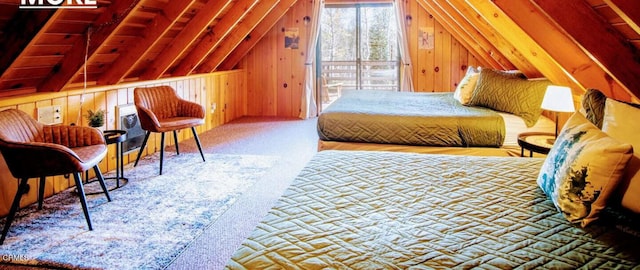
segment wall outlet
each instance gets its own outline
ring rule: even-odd
[[[211,113],[215,113],[216,107],[217,109],[217,105],[215,102],[211,104]]]
[[[55,105],[51,106],[41,107],[37,108],[37,113],[38,121],[46,125],[61,124],[63,123],[62,112],[61,105]]]

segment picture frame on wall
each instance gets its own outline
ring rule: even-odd
[[[299,39],[300,41],[299,34],[299,29],[297,28],[289,28],[285,30],[285,48],[288,49],[298,49],[299,47]]]

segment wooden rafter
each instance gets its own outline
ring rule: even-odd
[[[212,0],[207,2],[197,14],[189,21],[185,27],[167,47],[160,56],[157,57],[147,68],[140,77],[141,79],[148,80],[156,79],[162,76],[185,51],[197,38],[201,33],[207,30],[213,22],[232,2],[232,0],[224,0],[214,1]]]
[[[259,2],[255,0],[238,0],[233,6],[230,11],[225,14],[224,18],[217,23],[212,29],[213,30],[200,40],[200,41],[177,66],[172,73],[173,76],[180,76],[189,75],[208,55],[231,31],[235,29],[235,25],[246,16],[249,11]]]
[[[524,30],[538,44],[542,47],[582,85],[582,88],[596,88],[601,90],[608,96],[614,97],[620,100],[630,100],[630,96],[627,89],[622,85],[614,81],[611,81],[609,76],[587,55],[583,53],[581,49],[564,31],[560,29],[542,12],[528,0],[494,0],[493,2],[506,14]],[[579,94],[582,91],[573,91]]]
[[[199,67],[196,73],[208,73],[214,71],[224,59],[253,29],[258,23],[264,19],[267,15],[280,1],[260,1],[242,21],[236,25],[234,31],[227,36],[215,49]],[[293,0],[286,0],[285,2],[293,3]]]
[[[234,68],[241,60],[269,31],[286,13],[297,1],[283,0],[255,27],[233,51],[224,60],[218,67],[219,70],[229,70]],[[293,2],[290,4],[285,4],[288,2]]]
[[[479,14],[482,14],[486,21],[509,42],[512,44],[517,44],[517,49],[522,52],[523,57],[535,67],[544,76],[555,83],[572,87],[574,89],[581,89],[581,92],[584,92],[584,88],[538,44],[512,20],[494,4],[492,2],[483,0],[466,0]]]
[[[551,0],[531,0],[539,7],[562,28],[589,54],[597,61],[604,70],[608,71],[609,75],[627,87],[636,98],[640,97],[640,75],[640,56],[635,48],[608,23],[601,18],[592,8],[587,2],[580,0],[565,0],[561,1]],[[580,18],[580,20],[575,20],[575,18]]]
[[[452,10],[447,10],[447,6],[443,6],[439,3],[432,1],[420,0],[419,3],[427,12],[431,13],[438,22],[460,42],[477,57],[484,62],[486,62],[488,67],[499,69],[514,69],[513,65],[505,58],[483,37],[476,32],[475,36],[471,31],[474,28],[466,28],[470,25],[465,26],[464,24],[468,24],[466,20],[459,18],[459,12]]]
[[[606,4],[632,28],[636,33],[640,34],[640,6],[637,0],[603,0]]]
[[[539,77],[540,73],[520,52],[497,31],[492,27],[483,19],[483,15],[474,10],[463,0],[436,0],[442,3],[445,1],[458,11],[469,23],[469,24],[474,26],[476,30],[490,42],[505,57],[518,69],[529,77]]]
[[[117,1],[109,6],[107,10],[101,13],[94,23],[94,27],[89,29],[87,34],[90,35],[88,50],[86,50],[86,38],[77,39],[70,50],[65,55],[58,68],[54,68],[52,72],[49,76],[39,87],[39,91],[59,91],[66,86],[77,73],[81,71],[84,64],[85,57],[92,58],[95,53],[104,43],[120,26],[127,16],[142,2],[138,0],[125,0],[123,1]]]
[[[12,64],[14,60],[18,58],[21,53],[33,39],[46,22],[56,13],[56,10],[50,10],[42,9],[40,10],[32,10],[21,12],[16,12],[15,16],[8,22],[2,35],[0,35],[0,52],[2,52],[0,59],[0,75]],[[16,31],[13,29],[21,29],[20,31]]]
[[[149,24],[144,36],[139,37],[136,42],[119,56],[109,69],[105,71],[99,79],[97,83],[101,85],[110,85],[120,83],[130,71],[134,67],[142,60],[144,56],[178,20],[196,0],[183,0],[181,1],[170,1],[164,8]]]

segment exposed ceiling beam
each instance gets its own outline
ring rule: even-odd
[[[497,69],[514,69],[513,65],[507,60],[496,50],[494,50],[493,46],[476,31],[474,36],[470,31],[475,29],[469,28],[463,24],[468,24],[466,20],[458,18],[460,17],[459,12],[452,10],[452,7],[445,3],[439,3],[435,1],[420,0],[419,3],[427,12],[431,13],[438,22],[460,42],[462,43],[464,47],[471,51],[478,59],[487,64],[486,66]]]
[[[140,77],[143,80],[152,80],[161,77],[174,63],[191,45],[198,37],[203,32],[209,28],[214,21],[233,1],[231,0],[209,0],[202,8],[187,24],[184,28],[159,56],[150,64]]]
[[[117,1],[111,5],[104,11],[87,31],[89,36],[88,40],[84,38],[80,38],[76,40],[71,49],[64,56],[58,67],[54,69],[47,79],[38,87],[40,91],[59,91],[67,85],[76,74],[82,70],[85,58],[91,58],[95,53],[113,33],[115,33],[127,16],[136,8],[140,5],[141,0],[124,0]],[[87,51],[87,41],[89,42]]]
[[[640,56],[634,46],[618,33],[615,28],[603,20],[592,8],[587,2],[580,0],[565,0],[561,1],[553,0],[531,0],[539,7],[574,39],[579,43],[581,47],[597,61],[603,69],[608,71],[611,76],[627,87],[636,98],[640,97],[640,67]],[[580,18],[578,21],[574,18]]]
[[[528,0],[494,0],[493,3],[497,6],[515,22],[538,44],[543,48],[579,82],[583,88],[595,88],[599,89],[608,96],[613,97],[619,100],[630,101],[630,96],[627,89],[617,82],[611,80],[611,77],[605,72],[587,55],[582,53],[581,49],[563,30],[558,28],[547,16]],[[582,94],[582,91],[574,91],[575,93]]]
[[[636,33],[640,34],[640,5],[637,0],[603,0],[606,4],[632,28]]]
[[[149,23],[143,36],[139,37],[137,41],[125,51],[121,53],[114,63],[100,77],[97,82],[100,85],[112,85],[121,82],[130,71],[134,67],[144,58],[144,56],[176,22],[188,9],[196,0],[182,0],[180,1],[170,1],[165,7],[162,12],[155,16],[153,20]]]
[[[556,84],[568,86],[574,89],[580,89],[583,93],[585,88],[581,85],[538,44],[499,8],[493,2],[484,0],[467,0],[466,2],[472,6],[478,13],[482,14],[484,19],[494,28],[496,32],[501,33],[506,40],[512,44],[516,44],[516,48],[520,51],[527,61],[531,63],[542,75]]]
[[[7,26],[12,26],[18,29],[22,28],[18,24],[24,23],[24,20],[28,20],[29,14],[39,14],[36,22],[28,23],[30,30],[25,31],[24,36],[20,37],[20,33],[12,34],[5,35],[8,47],[5,49],[8,51],[2,53],[2,59],[6,60],[7,67],[0,68],[0,89],[12,89],[8,92],[3,92],[1,96],[6,96],[24,94],[38,92],[35,87],[14,86],[10,79],[6,75],[16,68],[18,60],[28,54],[30,50],[45,33],[54,25],[58,18],[62,16],[66,12],[62,9],[58,9],[49,14],[46,12],[28,12],[27,17],[17,15]],[[12,29],[11,31],[3,31],[3,33],[10,33],[19,32]]]
[[[483,15],[474,10],[463,0],[446,0],[449,4],[453,7],[483,36],[505,57],[519,70],[529,77],[539,77],[540,75],[539,71],[514,47],[512,43],[508,41],[497,31],[483,19]],[[445,1],[445,0],[437,0],[440,1]]]
[[[54,10],[40,9],[42,10],[31,10],[20,12],[16,12],[14,16],[5,26],[5,28],[0,36],[0,52],[2,52],[0,59],[0,74],[4,73],[4,72],[30,43],[43,27],[55,13],[61,13]],[[20,29],[20,31],[16,31],[15,29]]]
[[[243,20],[236,25],[234,31],[232,32],[221,42],[198,68],[196,73],[208,73],[214,71],[227,55],[233,51],[237,46],[253,29],[256,25],[266,17],[269,13],[280,1],[260,1]],[[291,4],[295,2],[295,0],[286,0],[282,2],[287,2]]]
[[[224,17],[214,27],[211,32],[207,33],[176,67],[172,72],[172,76],[182,76],[191,74],[194,70],[223,39],[228,36],[231,31],[235,29],[235,27],[256,5],[260,1],[254,0],[238,0],[233,6],[230,11],[226,13]]]
[[[271,29],[286,13],[297,0],[290,5],[284,3],[288,1],[281,1],[244,39],[224,60],[218,67],[219,70],[229,70],[234,68],[242,59]]]

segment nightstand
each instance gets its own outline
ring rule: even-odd
[[[533,152],[544,154],[548,154],[555,140],[555,134],[551,133],[535,132],[526,132],[518,135],[518,144],[521,148],[521,156],[524,156],[525,149],[529,151],[529,157],[533,157]]]

